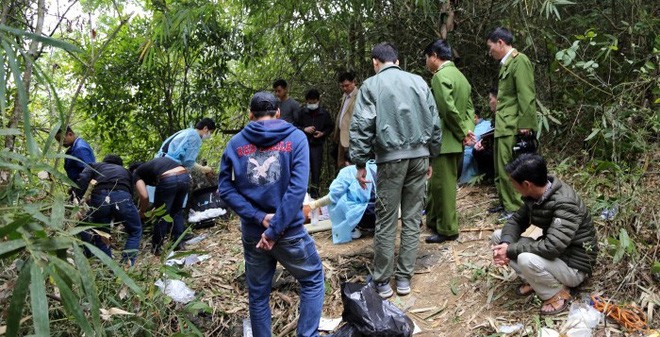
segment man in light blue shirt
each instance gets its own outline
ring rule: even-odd
[[[459,184],[465,184],[469,183],[472,179],[480,173],[478,169],[477,164],[473,156],[474,144],[469,146],[465,146],[464,151],[463,159],[462,172],[459,180]],[[474,133],[477,141],[481,140],[481,135],[492,129],[492,125],[491,121],[481,118],[481,113],[475,110],[475,115],[474,119],[475,125]]]

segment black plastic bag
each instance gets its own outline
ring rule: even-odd
[[[363,337],[363,336],[352,324],[348,323],[347,323],[340,328],[332,334],[326,335],[326,337]]]
[[[414,329],[414,322],[392,303],[383,300],[372,286],[353,283],[344,283],[342,286],[342,300],[344,308],[342,315],[343,320],[355,328],[361,334],[345,335],[342,336],[394,337],[411,337]]]

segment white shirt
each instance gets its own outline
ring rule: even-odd
[[[502,64],[500,65],[504,65],[509,56],[514,50],[514,48],[511,48],[505,55],[502,59],[500,63]]]

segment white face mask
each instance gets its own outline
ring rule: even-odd
[[[203,141],[204,140],[209,139],[211,137],[211,133],[209,132],[207,133],[206,133],[201,137]]]
[[[319,108],[319,104],[317,103],[315,104],[307,104],[307,108],[310,110],[315,110]]]

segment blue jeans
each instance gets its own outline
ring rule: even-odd
[[[171,233],[171,240],[175,242],[184,231],[183,220],[183,212],[182,208],[183,202],[188,192],[191,181],[190,175],[186,173],[174,176],[166,177],[160,180],[156,187],[154,199],[154,208],[159,208],[163,205],[165,205],[166,214],[172,218],[173,222],[168,222],[162,216],[158,221],[153,230],[152,243],[154,247],[162,245],[163,242],[168,233]]]
[[[133,264],[138,251],[142,233],[142,226],[137,209],[129,192],[121,190],[100,190],[93,193],[90,199],[90,205],[92,208],[87,215],[89,222],[100,224],[110,224],[112,220],[123,222],[127,237],[124,249],[122,253],[122,260],[130,259]],[[111,257],[111,248],[102,241],[100,236],[87,232],[83,232],[80,237],[85,241],[92,243]],[[100,230],[107,230],[107,228],[102,228]]]
[[[278,240],[270,252],[255,248],[259,240],[243,238],[245,269],[249,295],[249,308],[253,337],[271,337],[271,313],[269,301],[273,276],[278,262],[294,276],[300,284],[300,301],[297,337],[309,337],[318,336],[318,327],[324,300],[324,275],[322,265],[313,240],[306,232],[303,236]]]

